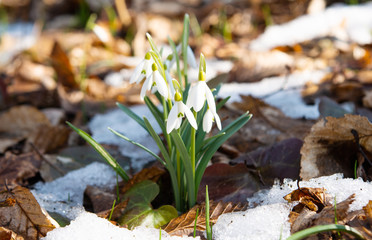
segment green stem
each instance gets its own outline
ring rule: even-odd
[[[165,123],[166,123],[168,116],[168,114],[166,102],[164,98],[162,97],[163,112],[164,122]],[[168,152],[170,156],[171,154],[171,146],[172,148],[171,144],[171,140],[169,134],[166,134],[165,132],[165,137],[168,144]]]
[[[195,169],[196,165],[195,160],[195,139],[196,131],[192,126],[191,129],[191,146],[190,154],[192,167],[193,179],[193,184],[195,184]],[[193,111],[195,119],[197,118],[197,115],[195,111]]]

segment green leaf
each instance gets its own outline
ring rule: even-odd
[[[358,231],[356,229],[349,226],[343,225],[334,224],[331,224],[327,225],[320,225],[305,229],[295,233],[286,239],[289,240],[298,240],[303,239],[313,234],[330,231],[340,231],[348,233],[352,235],[358,239],[362,239],[363,240],[365,239],[363,235]]]
[[[85,140],[98,152],[113,169],[120,175],[123,180],[128,181],[129,181],[129,177],[124,170],[114,158],[98,143],[87,133],[84,131],[76,127],[72,124],[69,122],[65,122],[75,131]]]
[[[154,182],[147,180],[134,185],[124,196],[125,200],[129,199],[128,204],[124,213],[117,222],[121,225],[128,225],[128,228],[131,229],[138,226],[151,227],[158,228],[167,223],[172,219],[178,216],[177,210],[173,206],[167,205],[162,206],[157,209],[152,209],[151,203],[159,193],[159,186]]]
[[[169,157],[168,151],[166,149],[163,143],[158,135],[152,127],[150,123],[147,118],[144,117],[144,121],[147,127],[150,134],[156,143],[166,162],[168,162],[170,158]]]
[[[116,103],[116,105],[130,117],[134,120],[147,131],[148,131],[142,118],[141,118],[135,113],[130,109],[129,108],[125,106],[120,103]]]
[[[141,144],[130,139],[124,135],[120,133],[109,127],[108,129],[116,135],[125,140],[133,144],[134,145],[139,147],[150,154],[158,160],[163,164],[165,165],[164,161],[156,154],[146,147]]]
[[[144,100],[148,108],[151,112],[157,122],[163,133],[166,133],[165,126],[163,118],[163,114],[160,111],[151,100],[151,99],[146,96],[145,96]]]
[[[176,130],[173,130],[170,134],[176,146],[176,149],[179,151],[180,155],[184,168],[185,171],[187,184],[188,192],[189,208],[193,207],[195,204],[196,200],[194,180],[194,175],[192,171],[192,166],[190,157],[188,152],[179,134]]]

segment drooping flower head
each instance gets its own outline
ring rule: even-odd
[[[197,124],[195,119],[194,116],[191,111],[182,101],[182,96],[177,90],[174,96],[174,98],[175,102],[169,114],[167,122],[167,126],[166,126],[168,135],[173,129],[177,129],[181,126],[182,120],[186,115],[186,117],[191,125],[194,129],[197,129]]]
[[[203,118],[203,131],[208,133],[208,132],[212,131],[211,130],[213,122],[216,122],[218,129],[221,130],[221,121],[217,113],[212,111],[208,108]]]
[[[153,92],[157,91],[166,99],[168,99],[168,88],[165,80],[160,73],[156,64],[154,62],[152,65],[152,71],[150,75],[146,79],[143,85],[141,90],[140,97],[143,100],[146,93],[148,91],[152,88],[154,87]]]
[[[151,56],[150,52],[147,52],[144,59],[139,63],[135,69],[130,79],[130,83],[132,83],[136,82],[137,84],[141,82],[144,78],[148,78],[152,72],[151,69],[151,67],[154,62]]]

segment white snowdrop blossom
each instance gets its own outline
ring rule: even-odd
[[[177,91],[174,97],[175,101],[175,103],[172,108],[169,114],[167,122],[167,126],[166,126],[168,135],[173,129],[178,129],[181,125],[183,117],[185,117],[186,116],[189,122],[194,129],[197,129],[197,124],[194,116],[189,108],[182,102],[182,98],[181,94]]]
[[[157,91],[166,99],[168,99],[168,88],[165,79],[163,78],[158,70],[157,66],[154,62],[152,65],[152,71],[149,77],[147,77],[142,87],[140,94],[140,98],[143,100],[146,93],[148,91],[152,88],[154,87],[153,92]]]
[[[197,65],[195,56],[190,46],[188,44],[187,49],[187,61],[188,65],[189,65],[193,68],[197,68]],[[176,49],[179,54],[181,51],[181,49],[182,45],[180,44],[179,44]]]
[[[130,79],[130,84],[136,82],[137,84],[141,82],[143,78],[147,78],[151,75],[152,71],[151,67],[154,62],[152,58],[151,59],[151,54],[148,52],[147,52],[144,59],[139,63],[135,69]]]
[[[202,70],[199,74],[199,81],[190,89],[188,98],[186,104],[189,108],[193,108],[196,112],[200,111],[204,105],[206,99],[209,108],[212,112],[216,112],[216,108],[214,98],[212,93],[205,81],[205,74]]]
[[[212,110],[208,108],[204,116],[203,121],[203,131],[208,133],[209,132],[211,131],[212,125],[214,121],[215,121],[219,130],[221,130],[221,121],[219,117],[216,112],[210,111]]]

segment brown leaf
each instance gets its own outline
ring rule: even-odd
[[[183,214],[177,218],[170,221],[164,229],[168,234],[176,236],[181,236],[193,234],[197,208],[199,212],[196,223],[196,228],[198,235],[202,234],[202,231],[205,231],[205,203],[198,205],[196,205],[186,213]],[[222,202],[216,202],[210,201],[210,223],[215,224],[218,218],[221,214],[233,212],[238,211],[244,211],[247,207],[247,203],[243,204],[235,204],[230,202],[226,203]]]
[[[298,216],[293,223],[291,227],[291,232],[294,233],[301,230],[314,226],[320,225],[333,224],[335,221],[335,206],[331,205],[326,206],[318,213],[311,211],[307,208],[305,208],[300,212]],[[336,211],[338,224],[345,224],[345,220],[347,219],[349,206],[354,200],[355,195],[351,195],[345,200],[341,202],[336,204]]]
[[[7,229],[3,227],[0,227],[0,240],[12,240],[12,231]]]
[[[19,155],[15,155],[7,153],[4,157],[0,158],[0,186],[4,185],[6,180],[9,185],[27,185],[27,179],[31,178],[35,176],[39,169],[41,164],[41,160],[37,154],[33,152],[29,152],[31,153],[27,153]]]
[[[8,207],[4,207],[0,208],[0,226],[6,226],[10,230],[14,231],[16,234],[21,235],[24,239],[29,240],[39,239],[42,237],[46,236],[47,232],[54,229],[55,227],[47,217],[43,213],[35,198],[29,190],[25,188],[18,186],[11,190],[3,190],[0,194],[0,202],[10,198],[14,199],[15,205]]]
[[[62,125],[56,126],[49,125],[45,125],[39,127],[29,136],[27,140],[29,143],[33,143],[36,148],[42,153],[45,153],[50,152],[59,148],[65,145],[67,142],[71,129],[67,127]],[[25,151],[27,151],[31,149],[32,148],[26,148]]]
[[[299,202],[307,207],[311,210],[315,212],[318,212],[322,210],[325,206],[329,204],[328,202],[329,200],[325,193],[325,189],[323,188],[300,188],[298,189],[293,191],[285,196],[284,195],[284,199],[291,203],[291,202],[295,201],[299,201]]]
[[[84,193],[84,207],[86,211],[91,211],[95,213],[101,212],[109,209],[110,211],[116,196],[112,191],[108,191],[107,189],[103,189],[93,186],[88,185],[85,190]]]
[[[200,202],[204,201],[205,197],[205,186],[208,185],[209,191],[209,198],[214,201],[235,202],[233,203],[245,202],[247,197],[252,196],[256,192],[262,188],[261,184],[259,182],[247,167],[242,163],[237,164],[234,166],[222,163],[216,163],[206,168],[206,169],[201,182],[198,193],[197,201]]]
[[[369,168],[371,166],[362,163],[369,161],[370,157],[368,157],[372,151],[372,125],[366,117],[354,115],[346,115],[342,118],[328,117],[319,121],[313,126],[309,135],[305,138],[303,146],[301,150],[301,168],[300,175],[302,179],[306,180],[317,177],[330,175],[341,172],[347,177],[354,177],[354,164],[358,159],[358,176],[366,177],[363,174],[365,166]],[[359,143],[356,140],[352,132],[353,131],[358,135]],[[366,158],[362,155],[365,153]]]
[[[0,132],[4,132],[13,133],[17,134],[17,136],[26,136],[32,132],[40,126],[45,125],[50,125],[50,122],[44,114],[34,107],[25,105],[23,106],[17,106],[13,107],[9,110],[1,115],[0,116]]]
[[[70,61],[65,52],[57,41],[54,44],[53,49],[51,55],[52,65],[56,72],[58,81],[59,82],[64,86],[66,87],[76,89],[80,87],[75,79],[74,72],[71,64]]]
[[[370,200],[367,205],[363,207],[363,209],[365,213],[367,220],[371,227],[372,225],[372,201]]]

